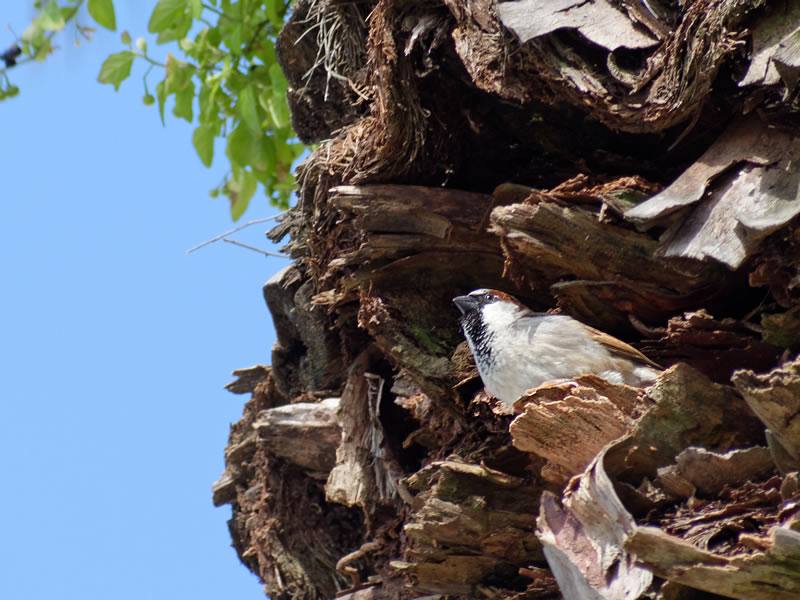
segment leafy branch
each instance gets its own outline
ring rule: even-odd
[[[216,139],[225,139],[225,153],[230,169],[224,180],[209,193],[213,197],[223,194],[229,198],[232,220],[239,219],[260,187],[273,204],[285,208],[295,187],[291,165],[306,150],[291,130],[286,94],[288,86],[275,56],[275,39],[283,24],[290,3],[286,0],[159,0],[152,11],[148,24],[148,32],[156,35],[156,45],[177,42],[180,58],[167,51],[162,59],[150,55],[146,38],[139,37],[134,41],[126,30],[120,36],[127,49],[108,56],[100,70],[97,81],[119,87],[130,75],[135,61],[148,65],[143,77],[145,105],[157,105],[161,120],[165,125],[165,110],[168,98],[173,100],[172,116],[197,124],[192,136],[193,145],[203,165],[210,166],[214,159]],[[0,72],[0,99],[17,95],[19,89],[10,83],[6,71],[11,67],[33,60],[44,60],[53,48],[52,37],[72,21],[78,32],[88,39],[95,30],[77,23],[77,15],[85,3],[91,19],[108,30],[116,30],[116,21],[113,0],[68,0],[61,6],[57,0],[35,3],[40,12],[12,47],[0,56],[6,65]],[[163,73],[152,94],[147,84],[154,71]]]

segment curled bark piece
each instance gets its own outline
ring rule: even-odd
[[[627,219],[650,225],[678,209],[700,202],[685,218],[672,224],[659,246],[659,252],[665,256],[701,259],[712,258],[734,269],[739,267],[756,249],[763,238],[784,225],[800,213],[800,174],[794,166],[800,158],[800,139],[770,127],[754,115],[734,122],[707,151],[672,184],[660,193],[626,212]]]
[[[548,562],[565,597],[576,600],[631,600],[639,597],[649,586],[652,580],[652,571],[637,564],[636,557],[623,548],[626,540],[636,527],[634,519],[621,503],[603,466],[605,452],[601,452],[586,469],[575,486],[567,490],[561,508],[552,494],[543,495],[540,514],[537,520],[537,534],[543,545]]]
[[[796,460],[800,460],[800,356],[794,360],[763,375],[759,375],[747,370],[741,370],[734,373],[732,381],[752,410],[768,427],[784,449]]]
[[[500,21],[517,35],[523,43],[561,28],[575,29],[591,41],[610,50],[615,50],[620,47],[633,48],[647,48],[658,44],[657,40],[645,34],[622,12],[612,4],[604,0],[588,3],[578,0],[523,0],[515,2],[506,2],[498,3],[497,10]]]
[[[660,193],[630,209],[625,214],[626,218],[645,225],[654,222],[683,207],[698,202],[703,196],[714,178],[734,164],[745,162],[764,166],[780,158],[780,145],[776,146],[776,142],[786,143],[790,138],[784,133],[778,133],[778,141],[774,137],[777,132],[770,131],[755,115],[747,118],[734,121],[706,152],[669,186]]]
[[[706,200],[682,222],[673,226],[665,236],[659,251],[668,257],[703,259],[712,258],[732,269],[740,267],[748,257],[752,255],[766,236],[785,225],[800,213],[800,175],[794,166],[800,158],[800,138],[791,151],[784,152],[785,159],[773,166],[761,167],[745,167],[735,174],[731,174],[720,180],[719,185],[713,189]]]
[[[793,2],[768,3],[763,18],[758,21],[752,31],[753,48],[751,61],[746,74],[739,83],[739,86],[759,85],[776,85],[780,80],[781,76],[777,68],[776,61],[779,57],[780,50],[791,40],[790,36],[800,25],[800,5]]]

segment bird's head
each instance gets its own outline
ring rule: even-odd
[[[489,289],[477,289],[465,295],[455,297],[453,301],[462,314],[462,323],[473,321],[480,321],[486,326],[493,328],[500,328],[508,325],[529,309],[513,297],[501,291]]]
[[[501,291],[489,289],[477,289],[465,295],[455,297],[453,301],[462,314],[460,324],[478,365],[489,365],[497,344],[501,344],[509,339],[509,335],[513,335],[516,321],[521,317],[530,313],[529,309],[511,296]]]

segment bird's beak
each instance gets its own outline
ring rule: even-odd
[[[462,314],[466,314],[472,310],[478,307],[478,300],[472,296],[466,295],[461,295],[463,296],[458,296],[452,299],[454,303],[458,308]]]

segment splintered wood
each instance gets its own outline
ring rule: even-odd
[[[510,431],[515,447],[523,451],[532,453],[547,460],[541,472],[542,478],[563,486],[572,476],[582,472],[602,448],[612,441],[630,433],[638,418],[651,406],[652,402],[642,391],[623,385],[613,385],[594,375],[586,375],[573,382],[541,387],[517,401],[523,411],[511,424]]]
[[[320,143],[297,170],[298,200],[269,235],[296,261],[267,282],[263,292],[278,335],[269,367],[242,369],[228,389],[251,396],[225,450],[225,471],[212,488],[215,505],[230,504],[233,547],[273,600],[400,600],[417,597],[601,600],[690,598],[702,591],[741,600],[800,599],[800,187],[800,33],[800,3],[786,0],[657,2],[552,0],[333,1],[297,0],[274,49],[287,77],[293,128],[302,141]],[[477,374],[451,298],[477,288],[495,288],[516,296],[534,310],[564,312],[633,346],[666,368],[649,388],[635,389],[580,375],[531,390],[510,409],[489,396]]]

